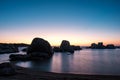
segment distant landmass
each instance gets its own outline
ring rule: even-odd
[[[113,49],[120,48],[120,47],[116,46],[113,45],[115,44],[108,44],[105,46],[104,47],[103,42],[98,42],[98,44],[94,43],[92,43],[90,47],[87,48],[96,49]]]

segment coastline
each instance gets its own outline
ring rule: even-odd
[[[31,80],[120,80],[120,76],[118,75],[93,75],[79,74],[64,73],[59,73],[47,72],[39,71],[31,69],[21,67],[17,66],[14,66],[16,70],[17,74],[16,74],[12,76],[0,76],[0,80],[28,80],[26,79]]]

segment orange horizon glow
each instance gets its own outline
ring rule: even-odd
[[[120,41],[111,41],[113,40],[109,41],[98,41],[94,40],[96,41],[92,40],[93,41],[85,40],[79,40],[67,39],[57,39],[57,37],[55,41],[55,38],[50,38],[52,39],[48,38],[49,39],[42,38],[48,41],[51,45],[52,46],[60,46],[60,45],[62,41],[63,40],[68,40],[69,41],[71,45],[82,46],[89,46],[93,43],[97,43],[96,44],[99,42],[103,42],[103,45],[112,44],[114,44],[116,46],[120,46]],[[6,40],[0,40],[0,43],[20,43],[31,44],[32,40],[33,39],[18,39],[20,40],[14,39],[10,39]]]
[[[46,40],[53,46],[59,46],[61,44],[62,40],[67,40],[69,41],[71,45],[86,46],[90,46],[92,42],[93,43],[103,42],[104,45],[110,44],[114,44],[116,46],[120,46],[120,38],[118,38],[118,37],[114,35],[109,35],[108,37],[108,35],[104,33],[105,34],[101,34],[101,32],[97,32],[97,34],[81,31],[82,32],[73,31],[73,29],[71,30],[62,29],[56,28],[56,30],[52,30],[54,31],[47,29],[41,31],[38,29],[29,29],[26,31],[27,30],[22,30],[22,29],[18,31],[14,31],[14,30],[10,32],[9,31],[9,30],[5,32],[4,30],[3,33],[1,31],[0,38],[1,36],[0,41],[0,43],[23,43],[30,44],[32,42],[33,38],[37,37],[42,38]],[[57,31],[58,30],[60,31]]]

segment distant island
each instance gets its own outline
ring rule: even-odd
[[[104,47],[103,42],[98,42],[98,44],[94,43],[92,43],[90,47],[87,48],[96,49],[115,49],[118,48],[113,45],[115,44],[108,44],[105,46]]]

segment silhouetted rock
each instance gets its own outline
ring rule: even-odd
[[[65,40],[63,40],[60,46],[60,50],[63,52],[67,52],[74,53],[74,50],[70,45],[69,41]]]
[[[93,49],[97,49],[97,44],[93,43],[91,45],[92,50]]]
[[[0,46],[0,53],[14,53],[19,51],[18,48],[19,47],[17,47],[13,44],[5,44],[1,43]]]
[[[5,63],[1,63],[0,66],[0,75],[3,76],[7,76],[10,75],[8,76],[16,74],[15,68],[9,63],[7,62]]]
[[[103,42],[98,42],[97,49],[105,49],[105,45],[104,47]]]
[[[30,44],[20,43],[15,43],[13,44],[17,47],[28,47],[29,45]]]
[[[116,48],[113,44],[109,44],[106,46],[103,45],[103,42],[98,42],[98,44],[92,43],[90,47],[87,48],[98,49],[115,49]]]
[[[53,55],[53,51],[51,46],[48,41],[45,40],[41,38],[34,38],[31,44],[28,48],[27,53],[30,57],[32,59],[37,59],[46,58],[44,59],[51,57]]]
[[[108,49],[115,49],[115,46],[113,44],[109,44],[105,47]]]
[[[103,42],[98,42],[98,44],[92,43],[90,47],[90,48],[95,49],[105,49],[105,45],[104,47]]]
[[[21,54],[11,54],[9,57],[11,61],[15,61],[18,60],[16,61],[21,60],[19,61],[23,60],[22,61],[30,60],[30,59],[29,55],[23,54],[25,55]]]
[[[81,50],[83,49],[79,46],[70,46],[75,50]]]
[[[55,52],[61,52],[61,49],[58,47],[54,47],[53,50]]]

